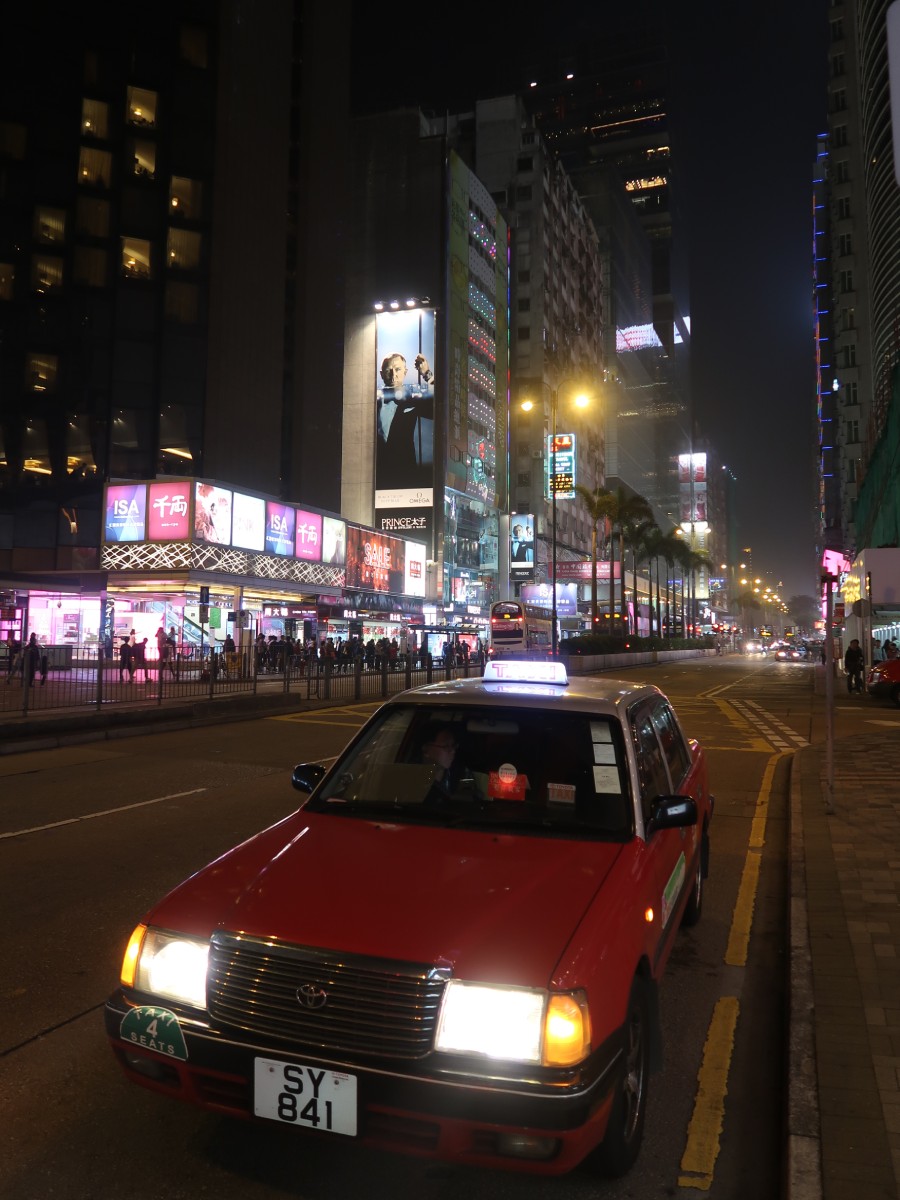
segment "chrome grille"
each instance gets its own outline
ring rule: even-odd
[[[431,1051],[434,1028],[448,971],[429,965],[353,956],[220,932],[212,937],[208,973],[207,995],[209,1012],[216,1023],[241,1030],[263,1038],[285,1040],[296,1050],[304,1047],[344,1054],[416,1059]],[[325,992],[325,1001],[319,1008],[305,1007],[298,997],[302,987],[314,993]]]

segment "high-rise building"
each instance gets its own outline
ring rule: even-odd
[[[282,0],[250,7],[233,0],[162,1],[148,14],[124,5],[88,11],[61,4],[16,7],[4,16],[4,40],[12,47],[0,87],[0,564],[52,568],[97,560],[102,481],[180,474],[211,476],[294,500],[337,508],[343,323],[339,253],[343,160],[328,149],[344,136],[349,91],[344,60],[314,53],[347,29],[347,7]],[[314,108],[307,100],[325,89],[331,102]],[[78,511],[78,522],[62,519],[62,511]]]

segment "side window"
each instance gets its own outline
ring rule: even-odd
[[[651,716],[649,706],[643,706],[631,716],[631,722],[641,793],[640,799],[645,823],[649,820],[652,812],[653,801],[663,795],[670,794],[670,784],[661,748]]]
[[[669,770],[673,791],[677,793],[691,765],[690,753],[671,707],[664,702],[660,702],[653,707],[652,718]]]

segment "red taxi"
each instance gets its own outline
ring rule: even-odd
[[[560,1175],[583,1161],[608,1176],[625,1173],[639,1155],[651,1072],[661,1055],[657,992],[678,929],[700,917],[713,807],[703,750],[685,736],[666,697],[655,687],[604,679],[567,681],[562,663],[489,663],[483,678],[435,684],[399,695],[378,710],[329,770],[307,763],[294,768],[293,785],[308,795],[301,808],[192,876],[143,916],[126,949],[119,986],[105,1005],[106,1030],[115,1055],[130,1081],[217,1113],[289,1125],[317,1136],[476,1165]]]

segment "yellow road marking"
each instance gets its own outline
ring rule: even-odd
[[[750,848],[761,848],[764,844],[765,829],[770,795],[776,767],[780,759],[784,757],[789,752],[781,752],[771,757],[766,767],[762,783],[757,799],[755,812],[751,826],[751,831],[749,843]]]
[[[698,1076],[698,1089],[681,1166],[682,1174],[678,1180],[679,1186],[707,1191],[712,1186],[714,1168],[720,1146],[729,1069],[733,1049],[735,1029],[739,1012],[739,1003],[736,997],[722,997],[716,1004],[704,1048],[702,1064]]]
[[[757,849],[747,855],[736,902],[725,957],[726,965],[745,966],[746,962],[761,863],[761,856]]]
[[[365,721],[366,717],[361,713],[358,718],[343,721],[334,719],[329,720],[315,717],[311,717],[306,714],[281,714],[267,719],[278,721],[335,726],[346,728],[356,728]],[[350,716],[350,714],[337,714],[345,716]]]

